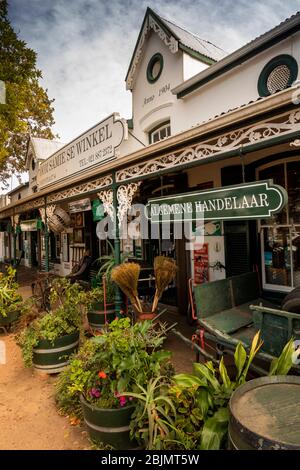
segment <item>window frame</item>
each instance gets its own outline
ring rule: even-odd
[[[294,57],[290,55],[286,54],[281,54],[271,59],[264,67],[259,75],[257,87],[259,96],[264,97],[270,96],[272,93],[268,90],[267,83],[269,77],[272,71],[276,68],[281,65],[285,65],[289,68],[290,72],[290,77],[287,85],[285,89],[291,86],[293,82],[297,79],[298,73],[298,64]]]
[[[151,58],[147,66],[146,74],[148,82],[151,84],[155,83],[160,77],[163,70],[164,65],[164,61],[163,57],[161,53],[157,52]],[[153,77],[153,73],[152,75],[154,64],[159,61],[160,69],[158,75],[155,77]]]
[[[171,136],[171,127],[170,120],[169,120],[161,123],[150,130],[148,134],[149,136],[149,143],[150,145],[156,143],[157,143]],[[165,135],[167,136],[163,138],[159,138],[159,140],[155,142],[153,140],[153,134],[154,136],[157,132],[161,133],[160,132],[165,129],[169,129],[169,135]]]

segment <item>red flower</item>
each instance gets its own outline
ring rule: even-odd
[[[106,379],[107,378],[107,374],[103,371],[100,371],[98,374],[99,378]]]

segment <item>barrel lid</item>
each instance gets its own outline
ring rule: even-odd
[[[273,376],[254,379],[239,387],[232,395],[229,406],[231,414],[231,418],[239,428],[241,432],[245,432],[244,436],[250,439],[254,446],[256,440],[258,448],[264,448],[264,441],[272,442],[273,444],[277,443],[280,449],[282,444],[292,448],[300,448],[300,377],[290,376]]]

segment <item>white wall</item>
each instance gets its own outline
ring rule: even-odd
[[[210,66],[196,59],[185,53],[183,55],[184,78],[182,79],[187,80],[198,73],[208,68]]]
[[[173,129],[174,133],[178,133],[187,129],[195,125],[208,120],[221,113],[258,99],[259,97],[257,86],[259,75],[266,64],[273,58],[281,54],[288,54],[293,56],[296,60],[300,70],[300,33],[282,42],[263,52],[246,62],[236,67],[231,71],[204,85],[194,92],[188,95],[183,99],[179,99],[176,103],[174,110]]]
[[[171,118],[171,131],[172,133],[173,117],[172,108],[178,99],[171,93],[171,89],[183,81],[183,65],[182,52],[180,51],[173,55],[156,33],[151,32],[147,43],[144,47],[143,56],[140,62],[135,81],[132,94],[133,106],[134,134],[147,145],[148,143],[148,132],[159,123]],[[162,54],[164,61],[163,70],[158,80],[152,84],[147,81],[147,67],[150,60],[153,55],[158,52]]]

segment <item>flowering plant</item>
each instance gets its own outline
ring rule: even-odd
[[[91,339],[87,340],[68,367],[60,376],[57,389],[56,399],[61,410],[69,414],[73,413],[79,401],[80,394],[89,403],[99,408],[119,408],[130,404],[133,398],[129,395],[124,396],[124,392],[133,392],[138,390],[137,384],[145,385],[151,378],[162,374],[173,374],[169,361],[171,353],[160,348],[165,338],[163,324],[159,327],[148,320],[131,325],[129,318],[115,320],[107,326],[106,330],[100,335]]]

